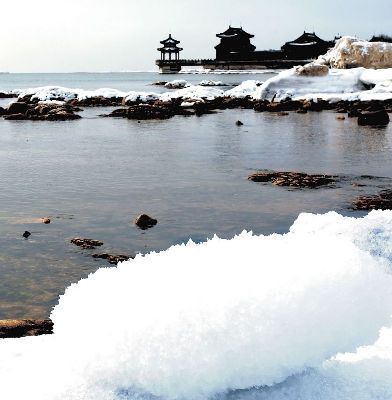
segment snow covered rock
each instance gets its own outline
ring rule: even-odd
[[[202,80],[199,84],[201,86],[228,86],[225,84],[221,81]]]
[[[248,96],[254,96],[258,88],[262,85],[262,82],[257,80],[246,80],[239,85],[225,92],[224,95],[225,97],[238,98],[242,99]]]
[[[328,65],[332,68],[336,68],[341,69],[359,67],[379,69],[386,68],[392,68],[392,43],[382,42],[369,42],[360,40],[354,37],[344,36],[336,42],[335,47],[330,50],[324,55],[319,57],[317,61],[318,63]]]
[[[313,62],[303,66],[299,66],[295,67],[295,72],[297,75],[304,76],[324,76],[328,75],[329,71],[329,69],[327,65],[320,64]]]
[[[191,86],[190,85],[186,80],[175,80],[168,82],[164,85],[166,88],[173,89],[181,89],[187,87]]]

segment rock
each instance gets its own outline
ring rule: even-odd
[[[110,114],[104,116],[113,117],[120,117],[125,118],[127,115],[128,109],[126,108],[119,108],[121,109],[116,109],[111,112]]]
[[[361,125],[387,125],[390,121],[390,119],[388,114],[384,109],[376,111],[360,112],[358,118],[358,124]]]
[[[165,81],[158,81],[153,83],[152,84],[152,85],[157,86],[164,86],[169,82]]]
[[[85,238],[72,238],[70,242],[83,249],[94,249],[103,245],[104,243],[98,240],[91,239]]]
[[[296,112],[296,113],[301,114],[306,114],[308,112],[307,109],[298,109]]]
[[[23,102],[13,102],[15,103],[11,103],[6,109],[6,113],[9,115],[18,114],[25,114],[27,111],[29,107],[29,106],[27,103]]]
[[[247,179],[254,182],[270,182],[274,185],[281,186],[285,186],[301,188],[314,188],[322,186],[331,185],[336,184],[336,177],[329,175],[310,175],[305,173],[295,172],[261,172],[250,175]]]
[[[142,105],[129,106],[127,113],[127,119],[145,120],[152,119],[167,119],[172,117],[175,115],[172,108],[167,107],[147,104],[140,104]]]
[[[31,236],[31,233],[29,231],[25,231],[22,236],[26,239]]]
[[[129,260],[130,258],[134,258],[133,256],[125,255],[114,255],[106,253],[101,253],[103,254],[93,254],[92,257],[95,258],[103,259],[107,260],[110,264],[117,264],[117,263]]]
[[[360,110],[356,108],[353,108],[348,111],[348,116],[349,118],[353,118],[357,117],[361,114],[361,110]]]
[[[32,103],[28,104],[24,102],[17,102],[12,104],[5,110],[6,114],[3,119],[10,120],[29,120],[40,121],[44,120],[51,121],[58,121],[73,120],[81,118],[81,117],[73,112],[77,109],[69,105],[47,104],[36,104]]]
[[[324,76],[328,75],[329,71],[329,69],[327,65],[319,64],[315,62],[313,62],[302,66],[296,66],[294,70],[297,75],[302,76],[310,76],[314,77],[319,76]]]
[[[345,116],[340,115],[335,118],[338,120],[345,120],[346,119]]]
[[[85,99],[79,100],[75,100],[75,99],[70,102],[72,102],[71,104],[75,106],[88,107],[105,107],[118,106],[122,105],[123,97],[116,97],[114,96],[112,97],[96,96],[94,97],[89,97]]]
[[[237,127],[238,126],[242,126],[244,124],[239,120],[237,121],[236,122]]]
[[[317,63],[328,65],[332,68],[342,69],[360,67],[375,69],[386,68],[392,68],[392,43],[376,42],[371,42],[363,41],[352,37],[344,36],[336,42],[335,47],[330,50],[324,55],[318,58]]]
[[[355,210],[363,210],[367,211],[374,210],[392,210],[392,190],[383,190],[378,195],[368,196],[364,196],[356,198],[353,202],[352,208]]]
[[[288,112],[282,111],[280,112],[278,112],[277,115],[280,116],[287,116],[290,114]]]
[[[52,221],[48,218],[42,218],[42,222],[45,224],[50,224],[51,222]]]
[[[180,89],[191,86],[190,85],[187,81],[183,80],[174,80],[170,82],[168,82],[164,85],[166,88],[173,89]]]
[[[37,320],[25,319],[23,320],[0,320],[0,338],[17,338],[25,336],[35,336],[53,333],[53,323],[50,319],[44,320]]]
[[[25,114],[17,113],[19,114],[15,114],[5,115],[4,118],[6,120],[27,120],[28,118]]]
[[[145,214],[141,214],[136,218],[134,222],[140,229],[145,230],[154,226],[159,222],[155,219]]]
[[[16,98],[19,96],[15,93],[5,92],[1,91],[0,93],[0,97],[1,99],[10,98]]]

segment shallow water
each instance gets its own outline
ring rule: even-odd
[[[162,249],[187,240],[203,241],[215,233],[228,239],[245,229],[260,233],[285,232],[300,212],[324,212],[332,209],[348,215],[364,215],[349,210],[350,202],[358,195],[376,193],[391,182],[392,174],[392,128],[376,129],[358,127],[355,120],[338,121],[333,112],[294,114],[284,117],[269,113],[256,113],[252,110],[229,110],[199,117],[176,117],[166,121],[134,121],[97,117],[110,109],[85,109],[82,120],[62,122],[0,121],[0,272],[0,318],[46,317],[65,287],[103,266],[109,266],[106,261],[92,259],[91,254],[101,252],[132,254]],[[260,169],[295,170],[311,173],[340,174],[346,176],[336,187],[313,190],[292,190],[247,181],[247,175]],[[101,240],[106,244],[98,250],[81,250],[68,242],[75,236],[88,237]],[[140,232],[131,221],[143,211],[157,218],[160,223],[152,229]],[[126,89],[124,80],[115,87],[111,76],[107,85],[56,81],[59,85],[90,88],[106,86]],[[212,79],[244,80],[243,76],[219,75]],[[387,178],[375,180],[360,179],[359,175],[371,175]],[[39,217],[51,217],[51,225],[40,224]],[[27,241],[21,236],[25,229],[33,233]],[[192,75],[192,80],[208,79],[202,75]],[[245,123],[241,128],[234,125],[238,118]],[[355,186],[356,181],[368,186]],[[163,78],[155,73],[155,81]],[[130,89],[139,89],[136,84]]]

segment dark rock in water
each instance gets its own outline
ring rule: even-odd
[[[360,110],[356,108],[353,108],[348,111],[348,116],[349,118],[353,118],[357,117],[361,114],[361,110]]]
[[[381,110],[374,111],[360,112],[358,118],[358,124],[361,125],[370,125],[375,126],[379,125],[383,126],[389,124],[390,120],[389,116],[385,109],[379,109]]]
[[[26,120],[29,118],[24,114],[19,113],[17,114],[12,114],[4,116],[4,119],[7,120]]]
[[[81,100],[72,100],[72,105],[76,106],[89,107],[103,107],[118,106],[122,105],[123,97],[111,97],[97,96],[95,97],[89,97],[85,99]]]
[[[18,338],[26,336],[35,336],[53,333],[53,322],[50,320],[33,320],[26,319],[22,320],[0,320],[0,338]]]
[[[134,222],[140,229],[145,230],[154,226],[159,222],[155,219],[145,214],[141,214],[136,218]]]
[[[94,249],[103,245],[104,243],[98,240],[91,239],[85,238],[72,238],[70,242],[83,249]]]
[[[236,122],[237,127],[238,126],[242,126],[243,124],[243,122],[239,120],[237,121]]]
[[[338,120],[345,120],[346,119],[345,116],[341,115],[340,115],[335,118]]]
[[[299,109],[295,112],[299,114],[304,114],[308,113],[307,109]]]
[[[48,218],[42,218],[42,222],[45,224],[50,224],[51,222],[52,221]]]
[[[0,107],[0,116],[3,116],[6,112],[6,110],[2,107]]]
[[[152,84],[152,85],[157,86],[164,86],[169,82],[165,81],[158,81],[153,83]]]
[[[11,103],[6,109],[6,111],[8,115],[19,114],[25,114],[29,108],[29,106],[27,103],[23,102],[13,102],[15,103]]]
[[[277,115],[280,116],[287,116],[290,114],[288,112],[282,111],[280,112],[278,112]]]
[[[95,258],[103,259],[107,260],[110,264],[116,264],[120,262],[126,261],[131,258],[135,258],[133,256],[125,255],[114,255],[106,253],[101,253],[103,254],[93,254],[92,257]]]
[[[146,104],[142,104],[140,105],[130,106],[127,111],[127,118],[130,119],[142,120],[155,119],[167,119],[173,117],[175,114],[172,108],[162,106]]]
[[[29,231],[25,231],[22,236],[26,239],[31,236],[31,233]]]
[[[14,98],[18,97],[18,95],[14,93],[4,92],[0,92],[0,98],[4,99],[5,98]]]
[[[109,115],[107,115],[105,116],[112,117],[120,117],[125,118],[127,115],[128,109],[126,108],[122,108],[120,109],[116,109],[112,111]]]
[[[363,210],[367,211],[372,210],[392,210],[392,190],[384,190],[377,195],[369,196],[365,196],[359,197],[353,201],[353,206],[351,207],[355,210]]]
[[[61,121],[80,119],[81,117],[73,112],[77,109],[69,105],[47,104],[34,104],[22,102],[17,102],[11,104],[5,111],[4,119],[9,120],[23,120],[44,121],[42,120],[51,121]]]
[[[261,172],[250,175],[247,179],[254,182],[271,182],[273,185],[302,188],[314,188],[322,186],[331,185],[336,184],[336,176],[328,175],[310,175],[305,173],[295,172]]]

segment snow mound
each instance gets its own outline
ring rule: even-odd
[[[230,390],[258,387],[255,399],[352,399],[349,388],[361,387],[361,399],[391,398],[390,367],[392,339],[389,334],[379,340],[387,341],[378,351],[387,354],[384,360],[374,359],[378,368],[360,367],[358,362],[340,360],[337,354],[355,351],[360,346],[370,345],[377,339],[380,328],[390,325],[392,308],[392,211],[377,211],[361,219],[344,217],[333,212],[323,215],[302,214],[286,235],[256,236],[245,232],[231,240],[214,238],[206,243],[175,246],[166,251],[137,257],[114,268],[103,268],[67,289],[51,316],[55,324],[54,336],[0,341],[0,372],[3,396],[8,399],[53,400],[84,400],[169,399],[191,399],[224,398]],[[365,356],[358,350],[358,359],[363,361]],[[246,397],[250,390],[237,394]],[[382,385],[367,383],[375,380]]]
[[[221,81],[204,80],[203,80],[198,84],[201,86],[228,86],[225,84]]]
[[[166,88],[173,89],[181,89],[187,87],[191,86],[190,85],[186,80],[175,80],[168,82],[164,85]]]
[[[248,80],[243,82],[239,85],[229,90],[224,93],[225,97],[239,98],[252,97],[256,94],[258,88],[261,86],[262,82],[257,80]]]
[[[63,101],[78,100],[84,100],[88,98],[98,97],[113,98],[123,98],[126,93],[115,89],[106,88],[102,88],[94,90],[72,89],[63,87],[55,86],[46,86],[44,87],[32,88],[17,90],[14,92],[18,94],[20,99],[26,96],[32,96],[31,99],[33,100],[46,101],[59,100]]]
[[[213,87],[205,87],[196,85],[198,86],[191,86],[171,92],[167,92],[160,95],[160,100],[165,101],[169,101],[175,99],[182,98],[186,102],[210,101],[215,100],[215,99],[223,96],[224,91]]]
[[[295,100],[316,100],[321,99],[332,102],[343,100],[351,101],[382,100],[392,99],[392,69],[387,69],[371,70],[363,68],[357,68],[346,70],[334,69],[330,69],[327,75],[321,76],[304,76],[298,75],[296,67],[282,72],[278,75],[266,81],[258,88],[253,97],[256,100],[270,100],[279,101],[289,98]],[[373,86],[369,91],[369,85]]]
[[[331,49],[324,55],[318,58],[317,62],[328,65],[333,68],[344,69],[346,68],[359,67],[379,69],[392,68],[392,43],[380,42],[369,42],[357,39],[356,37],[344,36],[336,42],[335,47]]]

